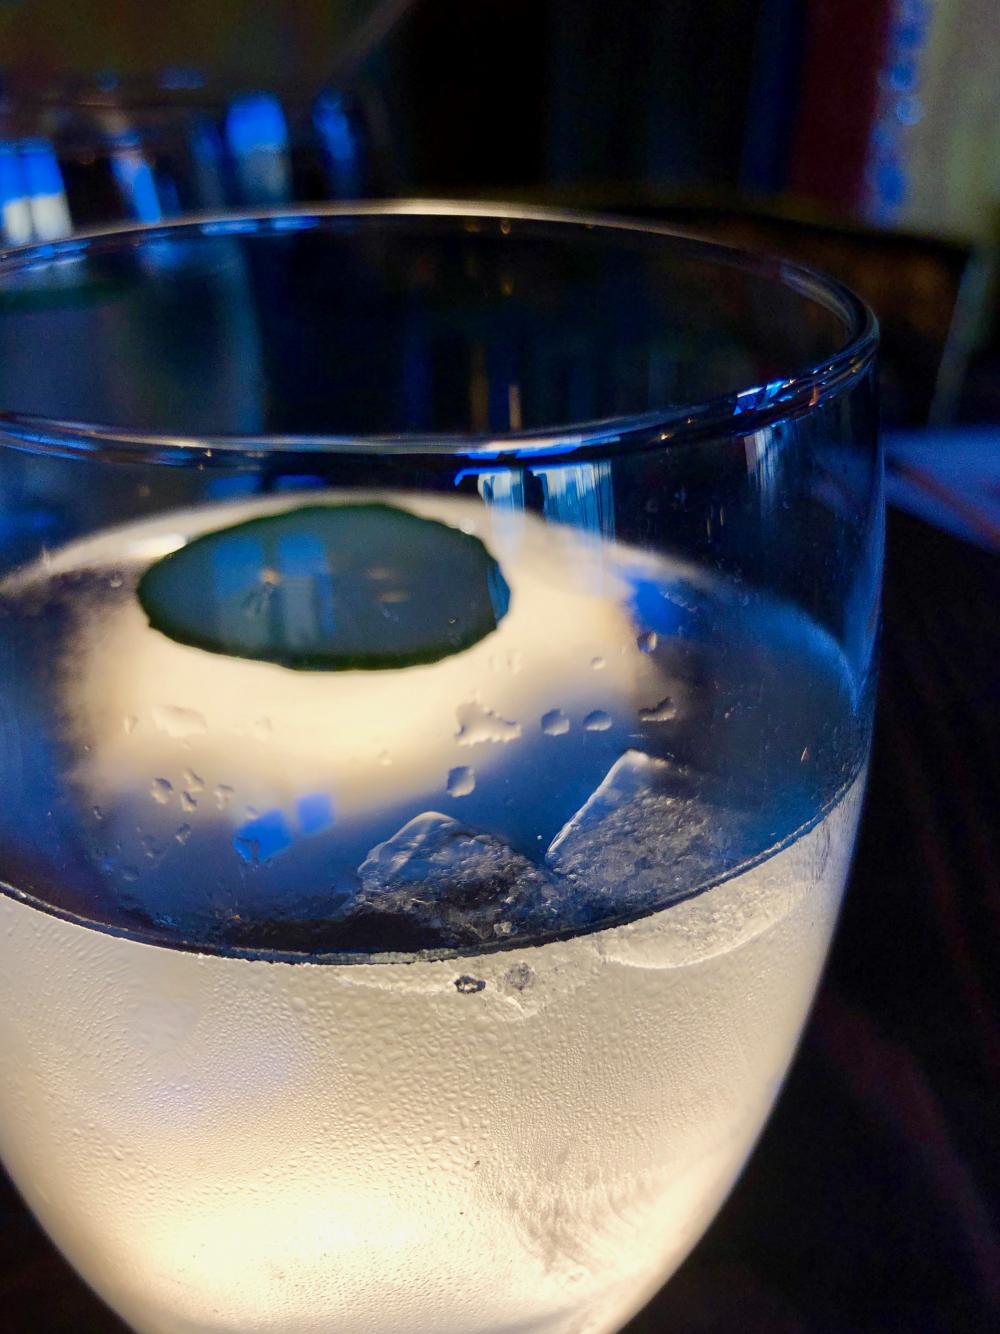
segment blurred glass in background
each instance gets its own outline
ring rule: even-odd
[[[994,276],[1000,190],[1000,6],[996,0],[672,0],[668,6],[637,0],[307,0],[178,0],[156,18],[133,0],[0,0],[0,240],[16,245],[110,222],[155,222],[184,212],[399,194],[500,198],[651,217],[827,268],[875,306],[883,326],[882,412],[887,426],[905,427],[1000,418],[1000,377]]]

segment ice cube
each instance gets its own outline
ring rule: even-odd
[[[500,941],[548,922],[556,895],[550,875],[491,834],[474,831],[441,813],[430,811],[415,817],[384,843],[375,846],[357,870],[361,884],[348,910],[347,923],[390,949],[476,946]]]
[[[671,761],[657,758],[631,749],[618,759],[596,790],[563,827],[547,849],[546,860],[564,886],[559,909],[562,924],[595,922],[665,905],[720,876],[738,860],[748,820],[747,814],[708,794],[708,779]]]

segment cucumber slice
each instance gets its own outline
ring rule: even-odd
[[[215,653],[269,662],[297,670],[386,670],[432,663],[472,646],[495,629],[509,607],[510,591],[496,561],[477,537],[385,503],[308,506],[251,520],[198,537],[150,567],[138,582],[137,595],[152,627],[176,641]]]

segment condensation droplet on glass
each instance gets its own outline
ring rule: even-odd
[[[592,658],[590,665],[594,671],[603,670],[606,666],[606,659],[602,656],[599,655]]]
[[[167,778],[154,778],[151,784],[150,794],[159,804],[164,805],[169,802],[173,793],[173,785]]]
[[[639,719],[644,722],[665,722],[673,720],[677,715],[677,707],[673,699],[669,696],[665,696],[653,706],[639,709]]]
[[[535,978],[534,970],[528,965],[524,963],[519,963],[510,968],[505,975],[504,980],[507,986],[516,991],[522,991],[528,988],[533,982]]]
[[[594,710],[586,715],[583,721],[583,726],[585,730],[593,732],[601,732],[609,730],[612,725],[612,718],[605,710]]]
[[[191,814],[197,807],[197,798],[190,791],[186,791],[181,794],[180,803],[181,809],[185,812]]]
[[[110,588],[115,589],[121,588],[124,582],[123,576],[119,573],[111,575],[108,580],[108,584]]]
[[[101,807],[95,804],[92,809],[92,813],[95,820],[100,821],[104,820],[104,813]]]
[[[378,754],[378,761],[381,766],[389,766],[392,762],[390,751],[384,749]]]
[[[174,739],[182,739],[204,733],[207,729],[207,724],[202,714],[195,710],[171,705],[156,705],[152,710],[152,721],[157,729]]]
[[[486,986],[485,980],[476,978],[469,975],[462,975],[455,979],[454,984],[457,991],[461,994],[472,994],[480,992],[484,990]]]
[[[227,808],[233,795],[233,788],[225,784],[219,784],[215,788],[213,793],[216,805],[219,810],[223,810]]]
[[[540,721],[541,728],[544,734],[550,736],[558,736],[565,735],[570,729],[570,720],[561,709],[556,708],[543,714]]]
[[[473,745],[483,743],[506,743],[521,737],[522,731],[520,723],[502,718],[498,714],[474,700],[460,706],[456,711],[456,717],[459,725],[456,736],[460,745]]]
[[[182,845],[186,843],[191,835],[192,829],[191,824],[183,823],[175,832],[175,840]]]
[[[126,734],[132,734],[138,725],[139,719],[133,715],[128,715],[123,720],[123,728]]]
[[[270,739],[272,729],[272,724],[270,718],[262,717],[254,722],[252,732],[255,739],[263,741]]]
[[[121,870],[121,878],[127,882],[133,882],[139,879],[139,873],[138,869],[132,866],[124,866]]]
[[[191,769],[186,769],[182,775],[184,786],[188,791],[197,793],[203,790],[205,785],[203,779]]]
[[[451,769],[448,774],[447,783],[447,793],[453,797],[460,797],[468,795],[474,790],[476,785],[475,772],[470,766],[460,766]]]
[[[668,723],[677,717],[677,707],[669,695],[665,695],[649,708],[639,708],[639,721],[645,723]]]
[[[655,631],[647,630],[640,633],[637,638],[637,646],[641,652],[648,654],[656,650],[658,641],[658,637]]]

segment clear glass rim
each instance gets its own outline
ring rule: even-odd
[[[834,354],[770,382],[753,384],[719,397],[635,415],[569,423],[553,429],[476,434],[422,433],[374,434],[247,434],[191,435],[131,430],[126,426],[59,419],[13,411],[0,404],[0,445],[50,453],[98,455],[123,461],[230,466],[242,459],[252,466],[268,455],[305,453],[405,455],[496,462],[619,454],[755,432],[783,418],[800,415],[851,387],[872,365],[878,348],[878,323],[867,304],[835,279],[796,262],[725,245],[667,225],[615,216],[499,203],[410,198],[314,204],[188,215],[170,222],[91,229],[60,240],[0,250],[0,276],[142,242],[196,235],[268,235],[321,229],[329,219],[396,217],[456,220],[472,231],[479,222],[525,222],[603,233],[655,236],[700,258],[778,284],[823,307],[844,322],[845,342]]]

